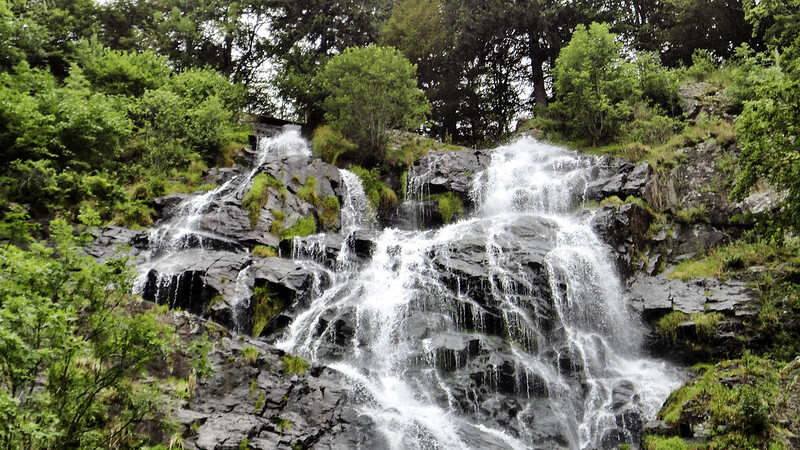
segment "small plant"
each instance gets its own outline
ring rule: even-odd
[[[290,240],[297,236],[308,236],[317,232],[317,223],[315,218],[312,214],[308,216],[300,219],[292,226],[281,231],[280,236],[280,240]]]
[[[285,431],[287,431],[291,429],[293,425],[293,422],[285,418],[280,417],[276,417],[271,420],[278,428],[281,435],[283,435]]]
[[[705,205],[701,205],[695,207],[679,210],[676,214],[677,219],[681,222],[688,224],[702,222],[708,223],[710,221],[706,211]]]
[[[255,363],[260,355],[260,352],[256,348],[248,346],[244,346],[241,350],[242,357],[249,363]]]
[[[277,257],[277,250],[270,246],[258,245],[252,249],[251,254],[255,256],[266,258],[267,257]]]
[[[314,176],[310,176],[306,178],[304,185],[297,192],[297,197],[315,206],[319,205],[320,201],[318,193],[318,186],[316,178]]]
[[[249,450],[250,448],[248,439],[244,438],[239,444],[239,450]]]
[[[282,360],[284,364],[283,370],[285,374],[293,374],[302,375],[306,373],[310,366],[305,360],[298,356],[283,355]]]
[[[283,300],[274,292],[267,285],[255,287],[252,299],[253,305],[253,311],[251,335],[255,337],[260,336],[266,326],[282,311],[285,306]]]
[[[463,216],[464,212],[464,206],[462,200],[452,192],[447,192],[447,193],[440,195],[438,199],[438,209],[443,219],[444,223],[448,223]]]
[[[340,208],[340,204],[338,199],[336,196],[330,195],[321,203],[319,215],[321,224],[325,229],[333,229],[339,216]]]
[[[713,336],[717,329],[719,323],[722,319],[723,315],[719,313],[696,313],[691,315],[691,321],[694,322],[697,335],[699,339],[707,339]]]
[[[680,324],[686,321],[688,318],[687,314],[680,311],[672,311],[659,319],[656,326],[658,331],[661,336],[673,343],[675,343],[677,339],[677,330]]]
[[[286,189],[281,181],[270,175],[261,173],[256,176],[253,180],[251,187],[245,195],[242,201],[242,207],[249,212],[251,228],[255,228],[260,217],[260,210],[266,203],[268,199],[268,188],[271,187],[276,190],[283,200],[285,201],[287,193]]]
[[[254,411],[258,413],[262,410],[265,403],[265,394],[264,392],[260,392],[258,397],[254,406]]]
[[[270,227],[270,233],[278,237],[283,230],[285,218],[286,218],[286,214],[281,210],[270,210],[273,217],[273,220]]]

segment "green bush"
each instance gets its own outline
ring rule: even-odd
[[[147,442],[139,425],[145,420],[159,428],[169,403],[166,395],[153,386],[148,372],[152,363],[169,359],[175,336],[169,327],[160,324],[154,314],[143,311],[130,294],[132,273],[121,260],[112,260],[102,263],[80,250],[80,244],[73,236],[73,227],[60,218],[50,221],[50,243],[31,243],[26,251],[12,245],[0,245],[0,258],[3,262],[3,275],[0,279],[0,290],[3,300],[0,304],[0,341],[4,350],[0,353],[0,447],[12,449],[43,448],[100,448],[112,441],[125,448],[138,447]]]
[[[137,97],[143,95],[145,91],[157,89],[168,82],[172,71],[166,58],[151,51],[137,52],[114,50],[104,47],[95,41],[83,41],[77,49],[77,60],[85,75],[95,88],[107,94]]]
[[[325,118],[332,128],[340,132],[359,147],[362,161],[384,161],[388,129],[416,129],[422,124],[431,108],[422,91],[417,87],[416,68],[396,49],[372,45],[367,47],[345,49],[342,53],[331,58],[316,78],[316,82],[323,88],[327,95],[324,102]]]
[[[267,258],[266,257],[277,257],[277,250],[271,246],[258,245],[251,250],[251,254],[255,256]]]
[[[281,358],[284,364],[283,371],[288,374],[292,374],[303,375],[309,369],[310,365],[304,360],[298,356],[285,355]]]
[[[695,49],[692,55],[692,65],[687,70],[687,75],[693,79],[700,81],[704,81],[716,68],[716,62],[715,62],[712,54],[706,49]]]
[[[358,148],[357,145],[351,142],[340,133],[329,126],[325,125],[317,128],[313,133],[312,144],[312,149],[315,156],[330,164],[335,165],[339,156],[349,153],[355,153]]]
[[[608,25],[594,23],[588,28],[578,24],[568,45],[561,49],[554,68],[554,85],[557,101],[550,106],[563,121],[569,134],[575,137],[588,137],[593,145],[615,138],[623,125],[631,116],[630,100],[640,96],[635,67],[622,56],[622,45],[610,31]]]

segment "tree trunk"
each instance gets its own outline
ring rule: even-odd
[[[531,72],[535,105],[537,110],[547,106],[547,96],[544,78],[544,72],[542,67],[546,57],[545,53],[542,49],[535,33],[530,31],[528,35],[529,55],[531,62]]]

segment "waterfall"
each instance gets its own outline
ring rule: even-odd
[[[384,446],[392,449],[475,448],[611,448],[622,442],[634,442],[642,421],[653,418],[670,391],[679,385],[679,375],[667,364],[641,355],[642,326],[624,305],[619,279],[607,251],[590,226],[591,213],[579,209],[597,160],[527,138],[494,150],[490,167],[473,177],[472,199],[477,208],[473,216],[433,231],[386,229],[377,234],[372,259],[363,265],[342,265],[333,284],[293,320],[278,343],[279,348],[340,371],[351,381],[363,414],[372,420],[384,439]],[[348,191],[360,199],[344,201],[341,225],[346,234],[366,225],[363,202],[350,172],[341,172]],[[418,195],[425,188],[412,179],[408,187]]]

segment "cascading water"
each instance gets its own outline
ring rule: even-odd
[[[172,217],[150,230],[148,237],[148,251],[138,266],[139,275],[133,290],[143,294],[149,283],[154,292],[147,296],[172,305],[179,290],[181,285],[186,274],[174,275],[181,272],[184,261],[182,253],[192,249],[224,250],[236,252],[247,252],[240,244],[226,235],[225,230],[210,228],[202,224],[202,219],[217,212],[211,210],[213,204],[220,204],[240,198],[249,187],[261,166],[270,158],[300,156],[311,157],[307,141],[301,136],[299,126],[286,126],[274,135],[258,137],[252,168],[246,173],[233,176],[218,187],[205,193],[189,196],[174,208]],[[246,307],[252,292],[246,266],[237,278],[230,301],[236,310],[235,319],[237,323],[242,309]],[[158,273],[156,280],[149,279],[152,273]],[[193,279],[185,282],[191,284],[197,281]]]
[[[371,261],[362,266],[344,265],[333,284],[293,321],[278,344],[282,349],[337,369],[352,381],[363,412],[381,432],[387,448],[573,448],[612,447],[621,442],[633,442],[643,419],[652,418],[670,391],[676,387],[680,377],[667,364],[640,356],[641,326],[625,309],[619,281],[606,250],[590,227],[591,214],[579,209],[596,160],[528,139],[494,150],[491,165],[473,179],[474,217],[431,231],[383,230],[377,238]],[[348,234],[362,224],[349,216],[359,217],[344,206],[341,223]],[[353,179],[342,173],[350,193]]]

